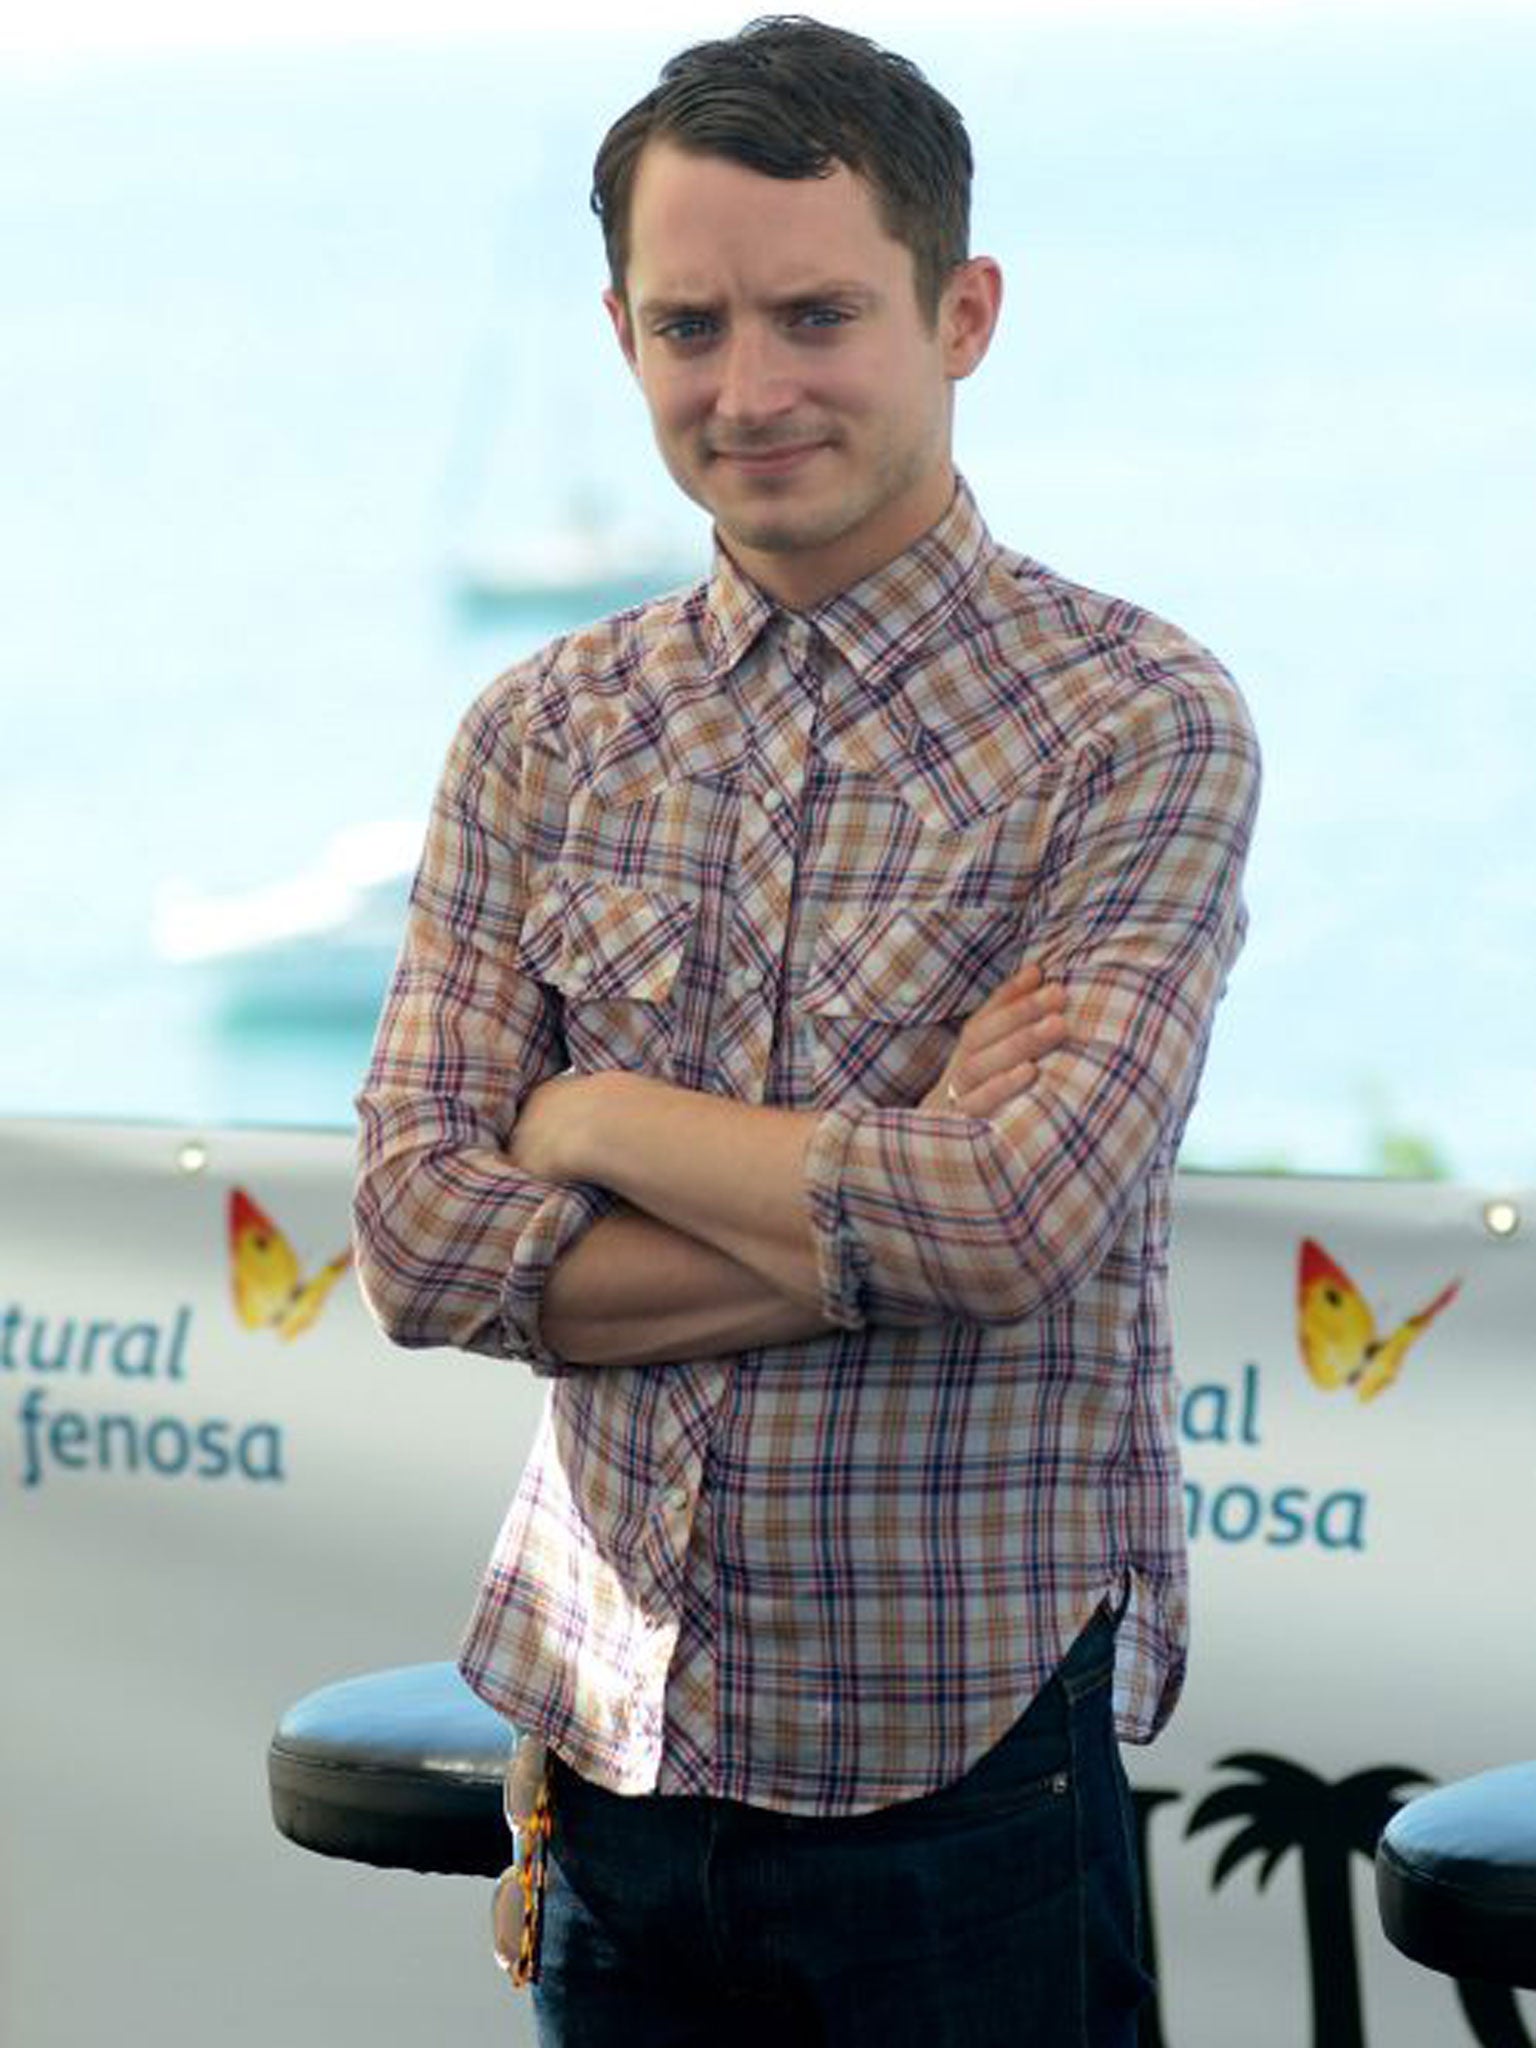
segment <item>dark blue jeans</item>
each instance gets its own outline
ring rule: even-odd
[[[1114,1736],[1110,1704],[1113,1625],[1102,1617],[1089,1626],[1050,1683],[1008,1735],[963,1778],[934,1794],[852,1819],[801,1819],[710,1798],[618,1798],[557,1767],[540,1980],[534,1994],[541,2048],[907,2048],[1131,2048],[1148,1980],[1138,1965],[1137,1883],[1131,1801]]]

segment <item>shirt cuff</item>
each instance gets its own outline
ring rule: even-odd
[[[842,1194],[846,1159],[857,1121],[857,1111],[835,1108],[822,1113],[814,1127],[805,1156],[804,1166],[808,1211],[812,1228],[822,1313],[833,1326],[854,1331],[866,1327],[868,1257],[846,1215]]]
[[[505,1354],[525,1359],[540,1376],[555,1377],[577,1370],[546,1345],[542,1332],[543,1291],[555,1262],[598,1220],[616,1207],[616,1198],[606,1190],[583,1182],[555,1188],[541,1203],[521,1230],[501,1295],[501,1326]]]

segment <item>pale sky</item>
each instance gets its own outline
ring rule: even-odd
[[[530,22],[525,0],[222,0],[57,0],[58,4],[10,9],[0,21],[0,61],[167,48],[443,39],[539,33],[548,16]],[[798,0],[803,9],[886,41],[914,22],[975,26],[1055,13],[1286,14],[1447,11],[1447,0],[1332,0],[1325,10],[1314,0],[823,0]],[[797,10],[797,0],[744,0],[648,0],[637,19],[636,0],[584,0],[563,21],[564,32],[599,33],[676,31],[682,35],[728,33],[756,13]],[[1507,11],[1523,10],[1532,0],[1496,0]]]

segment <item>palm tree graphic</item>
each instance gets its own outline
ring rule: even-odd
[[[1260,1752],[1242,1752],[1219,1759],[1219,1768],[1248,1772],[1247,1780],[1222,1786],[1202,1800],[1188,1821],[1187,1834],[1232,1822],[1244,1823],[1221,1850],[1211,1874],[1213,1891],[1247,1860],[1262,1857],[1257,1882],[1262,1890],[1289,1851],[1299,1850],[1311,1980],[1312,2048],[1364,2048],[1356,1938],[1350,1877],[1352,1855],[1372,1859],[1382,1829],[1403,1801],[1406,1787],[1429,1782],[1422,1773],[1402,1765],[1382,1765],[1331,1783],[1283,1757]]]

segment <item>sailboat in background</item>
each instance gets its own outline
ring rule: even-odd
[[[671,503],[619,505],[589,480],[597,474],[651,477],[655,467],[638,408],[604,359],[575,356],[552,367],[521,314],[527,287],[514,277],[484,329],[465,377],[444,460],[439,554],[423,562],[465,630],[491,628],[527,643],[696,580],[707,569],[708,545]],[[400,942],[424,822],[383,819],[339,830],[309,863],[287,877],[238,891],[212,892],[178,879],[161,884],[152,907],[151,942],[158,959],[196,972],[207,984],[207,1011],[221,1026],[348,1027],[376,1016]],[[568,332],[574,323],[554,318],[551,330]]]
[[[402,935],[411,883],[424,830],[419,821],[391,820],[354,826],[335,833],[312,864],[286,878],[241,891],[208,892],[181,881],[166,882],[157,893],[151,920],[151,944],[160,960],[198,972],[209,984],[210,1008],[221,1022],[235,1025],[363,1022],[377,1015]]]
[[[662,480],[639,405],[609,355],[613,346],[600,325],[569,310],[531,329],[526,317],[527,282],[511,257],[502,266],[497,295],[465,374],[443,477],[448,589],[457,610],[471,622],[524,610],[552,611],[556,630],[692,582],[707,570],[709,550],[696,522]],[[567,345],[557,353],[545,338],[559,333]],[[617,496],[627,478],[636,480],[622,504]]]
[[[472,620],[532,609],[567,615],[571,623],[628,606],[695,580],[701,572],[699,555],[636,521],[622,521],[591,497],[574,496],[565,516],[501,533],[485,527],[459,540],[450,559],[451,592],[458,609]]]

